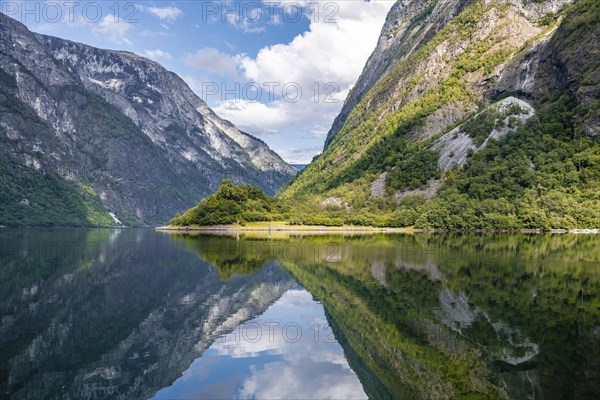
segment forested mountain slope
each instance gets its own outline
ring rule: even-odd
[[[593,0],[509,1],[407,0],[397,2],[390,11],[377,47],[329,133],[323,154],[298,175],[284,192],[283,197],[305,205],[303,213],[315,207],[320,214],[360,224],[448,228],[600,228],[600,147],[597,139],[600,122],[600,4]]]

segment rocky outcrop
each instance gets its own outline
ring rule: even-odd
[[[370,191],[371,197],[375,198],[379,197],[383,197],[386,193],[386,188],[385,190],[387,176],[387,172],[383,172],[380,176],[371,183]]]
[[[128,52],[104,50],[53,37],[33,33],[21,24],[2,14],[0,28],[0,73],[2,80],[0,100],[2,156],[14,163],[27,166],[41,175],[55,174],[60,179],[76,184],[83,182],[89,185],[107,212],[111,212],[126,225],[149,225],[163,223],[175,214],[190,207],[215,190],[223,178],[255,184],[271,195],[296,172],[261,141],[239,130],[231,123],[218,117],[178,76],[152,61]]]
[[[531,105],[524,101],[513,97],[509,97],[491,105],[479,113],[470,118],[471,121],[479,116],[485,117],[487,113],[492,122],[493,127],[481,144],[477,145],[474,138],[465,132],[464,123],[445,134],[434,142],[432,149],[439,152],[438,165],[443,171],[447,171],[452,168],[461,167],[466,163],[469,154],[469,150],[476,152],[484,149],[490,139],[498,139],[505,135],[509,132],[514,130],[528,119],[536,113]]]
[[[380,196],[383,191],[371,189],[381,187],[382,173],[396,170],[413,155],[406,151],[400,156],[394,152],[408,148],[433,150],[440,153],[438,164],[442,174],[452,168],[465,166],[469,148],[475,152],[487,146],[487,136],[478,141],[457,127],[510,97],[511,104],[520,103],[526,112],[512,117],[506,116],[489,134],[489,139],[499,139],[532,116],[535,108],[562,93],[574,96],[583,110],[574,129],[595,138],[600,126],[598,102],[600,63],[596,49],[600,47],[597,21],[589,19],[594,6],[588,1],[580,8],[570,0],[550,0],[534,2],[523,0],[495,0],[483,1],[449,0],[433,2],[415,0],[397,1],[389,13],[377,46],[329,132],[323,153],[304,170],[285,191],[284,196],[291,197],[308,193],[320,195],[324,198],[340,192],[348,193],[342,200],[351,202],[358,198],[349,187],[364,175],[368,181],[362,186],[374,197]],[[387,189],[394,189],[394,180],[387,178]]]
[[[600,130],[600,112],[597,100],[600,96],[600,31],[600,25],[592,20],[587,20],[581,15],[586,13],[585,8],[576,8],[564,20],[552,34],[531,45],[502,71],[490,94],[495,95],[502,93],[514,93],[531,98],[540,98],[561,90],[567,91],[575,96],[579,104],[589,111],[580,117],[580,124],[584,132],[594,138]],[[542,3],[535,9],[539,15],[550,12],[555,13],[560,10],[561,1],[556,0]],[[588,14],[597,15],[600,11],[600,6],[596,3],[590,7],[596,7]]]
[[[340,113],[334,121],[326,139],[325,148],[329,145],[337,133],[343,126],[350,113],[368,91],[397,64],[403,60],[416,49],[426,43],[467,5],[473,2],[473,0],[446,0],[434,2],[426,0],[402,0],[396,2],[388,14],[375,50],[369,58],[361,75],[349,94]]]
[[[395,197],[396,201],[399,202],[408,197],[415,196],[421,196],[425,199],[429,199],[435,196],[437,192],[441,185],[441,180],[432,179],[423,187],[415,189],[409,189],[396,192]]]

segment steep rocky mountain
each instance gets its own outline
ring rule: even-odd
[[[390,11],[377,46],[328,135],[323,154],[297,176],[283,194],[284,198],[304,199],[315,205],[322,204],[323,213],[352,220],[355,216],[372,213],[371,224],[434,227],[506,228],[527,227],[556,228],[599,227],[600,151],[597,135],[600,123],[600,4],[592,0],[403,0],[396,3]],[[341,211],[333,213],[330,204],[339,204]]]
[[[104,50],[57,38],[30,32],[23,24],[0,14],[0,169],[2,173],[0,225],[120,225],[151,225],[164,223],[176,212],[185,210],[215,190],[225,176],[237,182],[253,183],[272,195],[296,172],[261,141],[239,130],[231,123],[218,117],[178,76],[152,61],[128,52]]]
[[[338,131],[342,128],[348,116],[352,110],[379,79],[405,56],[419,46],[425,43],[450,21],[454,17],[470,2],[455,0],[434,2],[430,1],[408,1],[404,0],[399,2],[389,11],[376,48],[369,58],[360,77],[348,96],[340,113],[336,118],[326,138],[325,146],[326,148]]]

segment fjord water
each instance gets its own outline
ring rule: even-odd
[[[415,233],[411,234],[342,236],[242,236],[170,235],[142,229],[1,229],[0,234],[0,396],[21,399],[62,398],[154,398],[158,399],[255,398],[597,398],[600,393],[600,238],[596,235]]]

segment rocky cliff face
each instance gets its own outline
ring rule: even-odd
[[[530,100],[539,99],[561,90],[571,93],[585,110],[577,119],[578,124],[587,136],[596,137],[600,127],[600,113],[598,107],[598,99],[600,95],[600,33],[599,20],[600,6],[596,3],[581,0],[566,11],[560,25],[548,35],[530,44],[496,75],[493,87],[487,94],[490,98],[506,93],[513,93]],[[554,0],[538,5],[536,17],[546,12],[557,13],[562,5],[570,5],[568,1]]]
[[[326,148],[343,126],[351,112],[371,89],[379,82],[383,80],[416,52],[421,51],[429,43],[434,46],[435,54],[430,54],[426,63],[421,63],[406,73],[407,81],[425,72],[435,76],[455,60],[441,58],[459,56],[476,39],[490,40],[490,33],[510,35],[499,42],[498,47],[507,46],[524,45],[543,31],[543,27],[539,26],[539,21],[545,16],[557,13],[563,5],[570,3],[574,0],[530,1],[526,0],[510,1],[492,1],[486,3],[504,8],[501,12],[485,13],[472,33],[459,43],[455,43],[450,39],[438,44],[433,38],[468,6],[477,2],[473,0],[444,0],[440,1],[420,0],[405,0],[397,2],[389,12],[377,46],[367,62],[362,74],[346,100],[342,110],[332,125],[326,140]],[[524,93],[532,95],[533,85],[539,59],[531,60],[533,54],[539,54],[543,41],[534,44],[512,63],[508,63],[491,75],[494,79],[500,75],[505,86],[497,86],[500,92],[524,89]],[[371,111],[387,101],[387,98],[381,98],[369,103],[366,111]],[[477,85],[482,84],[482,89],[491,90],[486,81],[491,77],[476,76]],[[400,88],[398,84],[396,91],[387,94],[397,96]],[[578,45],[588,47],[590,43]],[[401,80],[402,85],[409,83]],[[436,126],[440,130],[444,126]],[[435,80],[440,78],[431,76]],[[510,17],[512,21],[505,20]]]
[[[175,74],[166,70],[157,63],[131,53],[98,49],[78,43],[31,32],[23,25],[3,15],[0,19],[0,76],[1,80],[0,105],[3,173],[34,183],[41,193],[53,192],[46,187],[59,187],[63,195],[49,193],[46,208],[58,208],[62,198],[73,197],[73,209],[81,211],[75,216],[69,214],[67,222],[114,224],[119,220],[125,224],[146,225],[163,223],[175,213],[184,210],[215,190],[222,178],[229,177],[239,182],[253,183],[272,195],[295,171],[261,141],[237,129],[233,124],[220,118]],[[41,213],[43,196],[28,196],[14,187],[9,191],[10,182],[3,182],[12,196],[2,201],[6,204],[0,224],[36,224],[36,219],[22,216]],[[69,213],[63,210],[46,223],[62,224],[58,217]]]
[[[428,41],[467,5],[473,2],[472,0],[446,0],[434,2],[426,0],[401,0],[394,5],[388,14],[375,50],[368,60],[361,75],[349,94],[340,113],[334,121],[326,139],[325,149],[342,127],[353,108],[361,101],[363,97],[386,73],[417,48],[423,45]]]
[[[571,183],[556,181],[555,190],[569,184],[592,193],[597,181],[594,155],[598,153],[597,133],[600,128],[600,104],[597,100],[600,92],[600,31],[598,3],[590,0],[439,0],[403,0],[396,3],[391,9],[376,48],[328,134],[323,154],[297,176],[284,193],[285,197],[302,198],[316,194],[320,198],[335,197],[354,205],[354,212],[368,208],[377,211],[394,209],[393,199],[401,200],[408,195],[423,195],[427,198],[435,197],[440,188],[452,189],[470,198],[481,200],[483,194],[471,192],[473,177],[482,173],[492,160],[506,169],[508,154],[523,151],[520,168],[533,174],[533,181],[512,184],[498,176],[480,185],[503,186],[502,190],[487,190],[490,199],[497,200],[501,191],[503,196],[514,198],[561,175],[556,170],[565,166],[575,171]],[[470,157],[485,150],[491,144],[507,147],[501,152],[489,154],[481,161],[478,172],[471,171]],[[555,139],[552,145],[536,147],[535,139],[524,139],[528,134]],[[551,157],[543,158],[543,154],[556,148]],[[529,143],[516,144],[516,137]],[[462,179],[462,186],[457,187],[456,178]],[[559,195],[572,196],[572,190]],[[382,201],[389,201],[390,205],[384,207]],[[581,167],[591,168],[585,173]],[[536,172],[543,169],[545,176]]]

